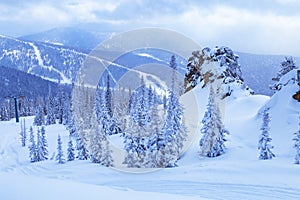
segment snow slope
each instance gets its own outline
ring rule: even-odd
[[[203,198],[218,199],[300,199],[300,166],[293,164],[294,154],[291,137],[297,127],[296,120],[299,107],[289,99],[286,103],[284,95],[278,95],[271,98],[259,95],[229,98],[226,103],[225,125],[230,132],[225,143],[227,150],[225,154],[216,158],[200,158],[197,153],[200,136],[199,130],[201,126],[199,122],[204,114],[208,95],[208,90],[197,87],[182,97],[181,101],[185,107],[186,119],[190,136],[186,151],[178,163],[179,167],[158,170],[147,173],[130,173],[93,164],[88,161],[73,161],[61,165],[52,160],[36,163],[30,163],[28,157],[28,149],[20,146],[19,136],[20,126],[13,121],[0,123],[0,199],[81,199],[85,198],[92,199],[100,198],[105,199],[111,198],[134,199],[199,199]],[[262,121],[258,112],[272,101],[281,103],[272,105],[271,116],[273,120],[271,131],[273,138],[274,152],[277,156],[272,160],[258,160],[259,152],[257,148],[258,138]],[[56,148],[57,133],[62,136],[64,152],[66,152],[68,137],[67,131],[60,125],[46,126],[46,133],[49,145],[49,153],[51,158]],[[26,118],[27,128],[32,122],[33,118]],[[283,115],[283,123],[277,125],[278,121]],[[294,89],[285,91],[289,94]],[[280,143],[284,137],[286,142]],[[38,195],[32,195],[35,191]]]

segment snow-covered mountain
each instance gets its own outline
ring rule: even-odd
[[[85,30],[80,28],[72,27],[63,27],[61,28],[55,28],[48,31],[43,32],[35,34],[19,37],[19,39],[24,40],[34,41],[60,45],[73,48],[80,49],[83,51],[90,50],[94,49],[100,42],[110,37],[113,33],[109,32],[97,32]]]
[[[112,35],[115,29],[111,27],[107,27],[101,28],[101,25],[96,29],[90,24],[72,27],[51,29],[53,30],[28,36],[23,36],[18,39],[2,36],[0,36],[0,65],[10,67],[36,75],[55,82],[70,83],[74,81],[77,72],[90,50],[98,45],[102,41]],[[270,96],[274,93],[269,89],[269,85],[273,83],[272,79],[276,74],[284,57],[279,55],[259,55],[237,52],[239,56],[239,61],[245,82],[256,93]],[[119,65],[109,66],[116,80],[124,74],[130,68],[149,63],[168,64],[172,53],[153,50],[130,52],[120,58],[115,62]],[[185,74],[186,60],[179,60],[180,73]],[[300,59],[296,57],[295,61],[299,61]]]
[[[0,65],[16,69],[39,76],[45,79],[50,80],[55,82],[68,83],[70,84],[74,79],[79,68],[81,64],[84,60],[86,55],[85,53],[79,52],[73,49],[64,47],[57,45],[47,44],[45,43],[31,42],[17,39],[3,36],[0,36]]]

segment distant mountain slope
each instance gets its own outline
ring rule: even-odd
[[[23,36],[18,39],[40,42],[56,44],[79,49],[80,50],[91,50],[95,48],[100,42],[108,38],[111,34],[111,32],[97,32],[89,31],[82,29],[74,27],[64,27],[60,28],[55,28],[48,31],[43,32],[35,34]]]
[[[73,49],[55,45],[43,43],[34,42],[30,42],[3,36],[0,36],[0,65],[1,65],[16,69],[29,73],[34,74],[46,79],[57,82],[67,83],[71,83],[74,79],[78,70],[86,56],[86,54]]]
[[[0,36],[0,64],[34,74],[49,80],[57,82],[69,83],[73,82],[77,72],[84,60],[88,52],[95,47],[102,41],[110,37],[114,31],[120,32],[121,28],[117,30],[116,27],[96,26],[93,24],[84,24],[79,26],[58,28],[32,35],[21,37],[18,39]],[[274,93],[269,89],[269,85],[273,83],[272,79],[276,74],[284,57],[279,55],[258,55],[246,53],[236,52],[239,56],[239,60],[246,84],[257,94],[262,94],[270,96]],[[168,64],[170,57],[173,53],[165,53],[149,50],[145,52],[139,51],[133,53],[129,53],[125,56],[120,57],[116,62],[119,65],[110,66],[109,69],[114,76],[113,80],[116,80],[124,74],[130,68],[149,63]],[[185,73],[186,60],[180,59],[179,63],[180,69],[180,73]],[[296,61],[300,61],[300,58],[296,58]],[[28,40],[35,41],[30,43]]]
[[[29,74],[16,69],[11,68],[2,66],[0,66],[0,101],[4,98],[6,97],[23,96],[31,98],[35,98],[39,96],[47,96],[49,93],[49,91],[54,92],[58,91],[58,84],[50,81],[48,81],[34,75]]]

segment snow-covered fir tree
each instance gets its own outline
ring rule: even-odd
[[[135,93],[133,93],[134,96],[131,102],[130,109],[131,107],[130,113],[130,117],[133,122],[139,126],[144,126],[149,125],[150,121],[150,112],[149,110],[150,108],[148,88],[146,86],[144,82],[144,80],[142,77],[141,83],[141,87],[138,88]]]
[[[95,97],[92,89],[89,88],[84,86],[84,84],[83,84],[76,86],[75,84],[75,88],[73,92],[73,99],[72,106],[74,114],[73,116],[74,118],[74,123],[76,126],[76,130],[75,134],[76,138],[76,148],[78,151],[78,159],[83,160],[85,160],[89,158],[87,147],[89,139],[89,131],[93,125],[94,121],[91,120],[91,116],[94,112],[94,105]]]
[[[100,128],[97,122],[96,124],[94,124],[91,130],[90,137],[90,149],[89,147],[90,153],[90,158],[93,163],[101,163],[101,162],[103,158],[103,146],[104,136],[102,132],[100,132]]]
[[[224,142],[226,141],[225,136],[225,135],[229,133],[224,127],[223,123],[222,122],[221,114],[218,106],[215,101],[215,94],[213,89],[211,86],[210,91],[209,98],[206,112],[205,113],[204,117],[202,120],[203,128],[202,126],[201,132],[203,135],[199,142],[200,150],[200,155],[203,156],[212,157],[216,157],[221,155],[225,153],[225,147]]]
[[[60,135],[58,135],[57,144],[57,153],[56,158],[55,158],[58,163],[61,164],[65,163],[64,153],[63,152],[62,147],[62,143]]]
[[[78,152],[77,158],[79,159],[77,160],[87,160],[89,156],[88,151],[85,146],[83,142],[83,141],[79,135],[76,140],[76,148]]]
[[[73,145],[73,143],[71,137],[69,137],[69,139],[67,151],[67,161],[71,161],[75,160],[75,155],[74,150],[75,152]]]
[[[171,58],[169,65],[172,70],[172,76],[171,85],[171,89],[174,93],[176,91],[174,91],[175,89],[175,83],[177,83],[176,75],[177,65],[175,55],[172,55]]]
[[[163,118],[163,116],[160,116],[158,108],[158,106],[153,106],[151,113],[151,131],[147,146],[148,148],[147,157],[145,161],[145,166],[149,168],[162,168],[166,166],[166,160],[164,154],[164,150],[163,150],[165,146],[164,140],[164,136],[162,133],[162,127],[164,123]]]
[[[41,146],[42,148],[41,140],[42,142],[41,137],[40,129],[38,127],[37,132],[37,138],[36,149],[37,159],[38,163],[40,161],[42,161],[42,153]]]
[[[55,105],[54,110],[55,108],[55,116],[57,120],[58,118],[58,123],[61,124],[63,123],[63,111],[64,107],[63,109],[64,99],[64,93],[62,88],[61,85],[58,89],[55,99]]]
[[[46,121],[46,125],[48,125],[55,124],[56,122],[55,112],[54,108],[55,110],[55,106],[54,97],[53,98],[52,94],[49,94],[48,96],[46,108],[47,112]]]
[[[114,117],[115,121],[117,125],[120,129],[120,132],[124,132],[125,128],[126,129],[128,118],[128,111],[129,107],[130,95],[131,91],[126,89],[119,86],[115,91],[114,89],[113,102],[113,115],[118,117]]]
[[[21,126],[21,130],[20,134],[21,138],[21,143],[22,147],[25,147],[26,145],[26,140],[27,136],[26,129],[25,119],[22,119],[20,124]]]
[[[112,91],[110,85],[110,75],[108,74],[107,76],[106,85],[104,99],[104,103],[108,111],[109,116],[112,117]]]
[[[147,149],[146,147],[145,136],[141,133],[145,133],[145,127],[141,127],[136,124],[135,122],[131,121],[130,123],[128,132],[125,133],[124,140],[125,147],[124,148],[126,152],[126,156],[124,162],[127,166],[127,167],[140,168],[144,167],[144,163],[146,156]]]
[[[64,125],[68,125],[70,122],[72,117],[71,108],[72,107],[71,96],[67,93],[65,93],[63,100],[64,100],[63,103],[63,109],[62,120],[63,118],[62,123]]]
[[[38,128],[37,136],[38,140],[37,142],[38,156],[38,160],[40,161],[47,160],[48,158],[48,149],[47,151],[48,144],[46,138],[45,128],[46,127],[42,126],[40,131]]]
[[[32,127],[30,127],[29,132],[30,133],[29,136],[29,147],[28,145],[29,153],[29,157],[31,162],[36,162],[37,160],[37,148],[34,136],[34,132]]]
[[[275,155],[273,154],[271,150],[273,147],[270,143],[272,139],[271,138],[269,132],[270,132],[270,128],[269,123],[271,122],[268,110],[267,108],[263,113],[263,121],[261,129],[260,129],[262,132],[259,138],[258,147],[258,148],[260,151],[259,159],[264,160],[268,159],[272,159]]]
[[[113,167],[114,165],[113,163],[114,161],[112,157],[112,150],[110,148],[109,142],[107,138],[105,138],[105,146],[103,154],[103,158],[101,164],[107,167]]]
[[[126,152],[125,160],[124,160],[123,164],[124,164],[129,168],[133,168],[137,166],[135,163],[136,163],[137,152],[135,151],[136,147],[134,139],[132,133],[125,133],[124,138],[124,148]]]
[[[294,147],[296,151],[295,160],[295,164],[300,164],[300,128],[299,129],[298,131],[294,133],[295,137],[293,138],[294,142],[295,140]],[[299,122],[299,127],[300,127],[300,123]],[[300,118],[299,119],[300,121]]]
[[[115,119],[114,118],[112,111],[111,100],[112,102],[111,90],[109,80],[109,75],[107,78],[106,86],[103,85],[104,83],[104,80],[101,87],[98,86],[96,93],[95,102],[95,109],[97,117],[97,120],[101,127],[105,135],[111,135],[120,133],[122,131],[118,125],[117,124]]]
[[[164,157],[165,161],[164,167],[173,167],[177,165],[176,163],[179,158],[183,144],[183,143],[186,138],[185,127],[184,128],[183,117],[183,109],[181,105],[178,100],[178,99],[172,91],[169,91],[167,102],[167,107],[166,112],[165,123],[162,129],[163,139],[164,137],[163,143],[164,141],[163,145],[159,145],[164,148],[162,149],[157,150],[163,152]]]
[[[34,124],[37,126],[41,126],[45,124],[45,119],[44,110],[42,106],[43,105],[39,105],[36,109],[36,111],[34,119]]]
[[[76,131],[76,128],[74,120],[73,114],[71,113],[70,119],[68,123],[66,128],[69,132],[70,137],[71,136],[73,136],[77,137],[78,135]]]

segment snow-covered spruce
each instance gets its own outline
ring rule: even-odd
[[[75,155],[74,150],[75,152],[73,145],[73,143],[71,137],[69,137],[69,139],[67,151],[67,161],[71,161],[75,160]]]
[[[37,149],[35,140],[34,136],[34,132],[32,127],[30,127],[29,132],[30,132],[29,137],[29,147],[28,145],[29,153],[29,157],[31,162],[36,162],[37,160]]]
[[[176,163],[179,158],[181,150],[183,146],[183,143],[186,137],[185,126],[184,128],[183,117],[183,109],[178,99],[172,91],[169,91],[167,102],[167,105],[165,121],[164,127],[162,129],[162,133],[164,137],[164,140],[163,149],[159,149],[159,151],[163,151],[165,155],[165,162],[166,162],[164,167],[174,167],[178,165]]]
[[[299,130],[293,134],[296,136],[292,139],[295,141],[294,146],[294,147],[296,150],[295,160],[295,164],[300,164],[300,121],[299,123]],[[300,120],[300,118],[298,119]]]
[[[204,117],[202,120],[203,126],[201,130],[201,132],[203,135],[199,142],[200,150],[200,155],[203,156],[212,157],[216,157],[221,155],[225,153],[225,146],[224,144],[226,140],[225,135],[230,133],[224,128],[224,126],[222,122],[221,114],[218,106],[215,101],[215,94],[213,89],[211,86],[210,91],[209,98],[206,112],[205,113]]]
[[[51,125],[56,123],[55,112],[55,105],[54,98],[51,93],[50,95],[49,93],[46,106],[47,114],[46,119],[46,123],[44,124],[48,125]]]
[[[91,154],[90,158],[93,163],[101,163],[101,162],[103,158],[103,153],[104,149],[103,146],[104,136],[101,130],[101,132],[100,133],[100,128],[98,124],[99,123],[92,125],[91,131],[89,135],[90,135],[90,148],[89,146],[90,154]]]
[[[26,145],[26,140],[27,136],[26,129],[25,119],[23,119],[20,121],[21,129],[20,135],[21,139],[21,143],[22,147],[25,147]]]
[[[109,142],[107,138],[104,139],[105,143],[103,155],[103,160],[102,158],[101,164],[107,167],[112,167],[114,166],[113,162],[114,162],[112,155],[112,150],[110,148]]]
[[[258,147],[258,148],[260,151],[259,159],[264,160],[271,159],[276,156],[272,153],[271,149],[274,147],[270,144],[270,143],[272,139],[271,138],[269,134],[270,130],[269,124],[270,122],[270,118],[267,108],[263,113],[263,123],[261,129],[260,129],[262,132],[259,138]]]
[[[40,128],[42,129],[38,129],[37,134],[37,161],[43,161],[48,159],[48,152],[47,148],[48,146],[45,134],[45,127],[43,126]]]
[[[36,126],[41,126],[45,124],[45,119],[44,110],[42,105],[38,105],[40,106],[37,106],[35,114],[34,123]]]
[[[89,156],[88,153],[88,151],[85,146],[83,142],[83,141],[79,135],[76,139],[76,148],[78,152],[77,158],[79,159],[77,160],[87,160]]]
[[[60,135],[58,135],[57,144],[57,154],[55,158],[58,163],[61,164],[65,163],[65,160],[62,148],[62,143]]]
[[[95,108],[97,119],[98,122],[103,130],[105,135],[111,135],[120,133],[122,131],[118,126],[112,112],[112,92],[110,86],[110,79],[108,75],[107,77],[106,86],[103,79],[102,87],[97,87],[96,95],[95,100]]]

